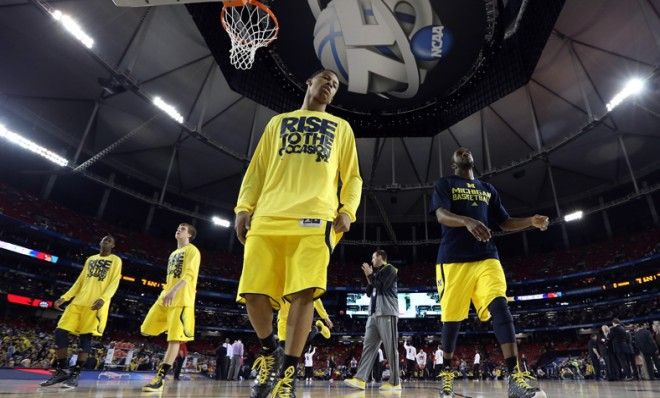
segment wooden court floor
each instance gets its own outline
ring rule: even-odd
[[[119,398],[138,397],[184,397],[188,398],[207,397],[239,398],[249,396],[249,382],[229,382],[208,380],[168,381],[163,393],[141,393],[140,388],[144,382],[140,381],[82,381],[77,389],[70,390],[54,387],[44,388],[38,387],[38,382],[22,380],[1,380],[0,385],[0,396],[17,397]],[[660,397],[660,381],[623,382],[565,381],[549,381],[541,383],[548,397],[567,398],[599,397],[604,398],[643,398]],[[418,382],[404,383],[402,393],[380,393],[377,388],[368,388],[366,392],[347,388],[340,383],[331,383],[323,381],[317,381],[309,385],[298,383],[296,392],[298,398],[318,398],[345,397],[349,398],[399,396],[404,397],[425,398],[438,396],[437,384],[429,382]],[[464,396],[473,398],[494,397],[506,398],[506,383],[501,381],[476,382],[472,381],[457,381],[456,392]]]

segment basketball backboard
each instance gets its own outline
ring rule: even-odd
[[[194,3],[198,3],[211,2],[208,0],[113,0],[114,4],[120,7],[145,7],[167,5],[185,4]]]

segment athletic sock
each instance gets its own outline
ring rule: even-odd
[[[505,362],[510,375],[511,374],[514,372],[517,365],[517,358],[516,356],[512,356],[510,357],[505,359]]]
[[[299,357],[291,356],[286,354],[284,364],[281,371],[283,376],[285,370],[289,368],[291,366],[295,367],[293,368],[295,369],[299,361]]]
[[[273,351],[277,348],[277,341],[275,340],[274,333],[271,333],[270,335],[263,339],[259,339],[262,349],[263,350],[267,353],[271,353]]]
[[[162,363],[159,367],[157,373],[157,375],[161,377],[162,378],[164,378],[171,368],[171,365],[166,363]]]

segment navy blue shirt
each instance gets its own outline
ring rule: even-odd
[[[481,222],[492,230],[508,219],[509,215],[502,204],[498,193],[492,185],[476,179],[470,180],[455,175],[439,179],[434,186],[430,210],[433,214],[439,207],[461,216],[466,216]],[[437,264],[478,261],[493,258],[498,259],[498,251],[492,239],[487,242],[480,242],[464,227],[448,227],[441,224],[441,240],[437,260]]]

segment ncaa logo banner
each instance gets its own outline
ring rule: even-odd
[[[278,1],[271,5],[281,21],[280,36],[273,47],[279,56],[277,60],[279,66],[297,80],[304,82],[313,71],[323,68],[334,71],[344,87],[337,95],[333,104],[350,109],[370,109],[383,110],[395,106],[417,107],[451,93],[467,82],[483,60],[484,49],[492,42],[494,31],[489,21],[497,11],[496,0],[461,0],[460,6],[451,1],[429,0],[330,0]]]

